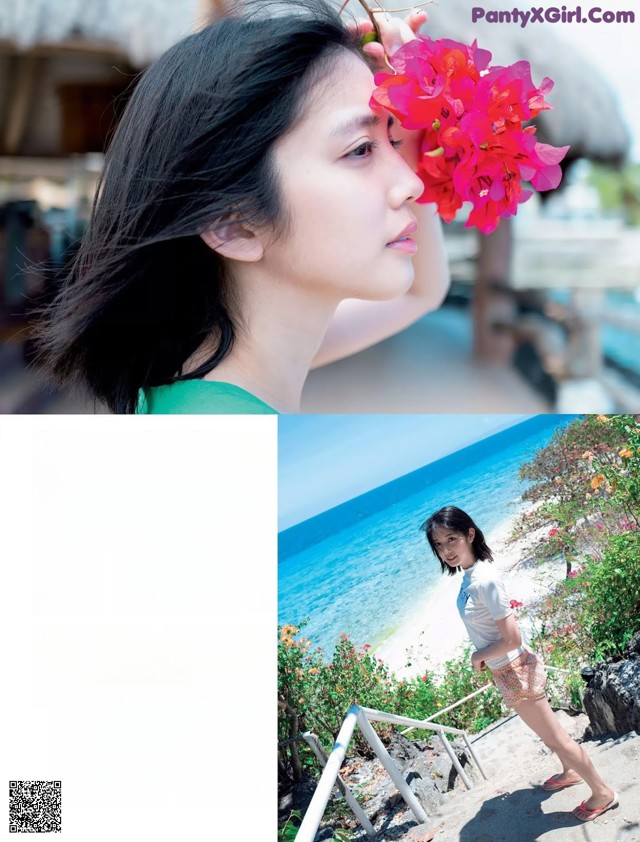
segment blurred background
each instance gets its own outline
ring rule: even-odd
[[[488,237],[464,228],[464,214],[444,228],[453,281],[445,306],[397,336],[351,358],[311,372],[302,398],[304,412],[603,412],[640,410],[640,112],[638,22],[615,21],[620,5],[604,0],[598,6],[613,15],[611,23],[589,23],[472,23],[468,0],[441,0],[428,6],[426,34],[477,43],[493,53],[493,65],[530,60],[536,85],[547,75],[556,82],[549,99],[555,108],[536,119],[539,140],[558,146],[571,145],[560,190],[532,198]],[[43,283],[37,264],[61,273],[86,225],[105,147],[139,72],[176,41],[221,12],[218,3],[205,0],[32,0],[26,4],[0,0],[0,413],[104,412],[83,395],[59,393],[40,374],[30,336],[35,307],[54,295],[56,280]],[[485,10],[513,9],[513,3],[492,2]],[[347,12],[362,17],[361,7],[351,0]],[[388,0],[386,9],[403,9],[402,0]]]

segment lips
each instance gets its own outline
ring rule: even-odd
[[[411,237],[409,236],[416,232],[418,227],[416,219],[414,219],[404,228],[396,238],[388,243],[388,245],[392,245],[398,242],[403,241]]]
[[[408,254],[416,254],[418,246],[414,239],[409,236],[417,231],[417,222],[413,219],[395,239],[387,243],[387,247]]]

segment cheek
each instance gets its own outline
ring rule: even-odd
[[[354,180],[337,178],[335,173],[329,173],[326,178],[310,180],[297,193],[292,203],[296,208],[297,227],[311,237],[329,239],[328,245],[334,248],[344,244],[353,249],[354,241],[361,248],[366,248],[368,240],[383,237],[384,209],[376,192],[370,185],[362,184]]]

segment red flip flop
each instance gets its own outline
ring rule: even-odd
[[[549,778],[542,784],[542,788],[546,791],[553,791],[579,784],[583,782],[580,778],[568,780],[558,780],[561,773],[554,775]]]
[[[585,822],[592,821],[610,809],[618,807],[619,803],[618,795],[614,792],[614,796],[608,804],[600,808],[589,809],[584,806],[585,802],[583,801],[578,807],[573,810],[573,815],[580,820]],[[579,815],[581,811],[584,815]]]

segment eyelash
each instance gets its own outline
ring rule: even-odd
[[[367,141],[356,148],[346,155],[347,158],[368,158],[379,145],[379,141]],[[402,144],[404,140],[389,140],[391,146],[395,149],[399,148]],[[356,154],[364,151],[367,154]]]

